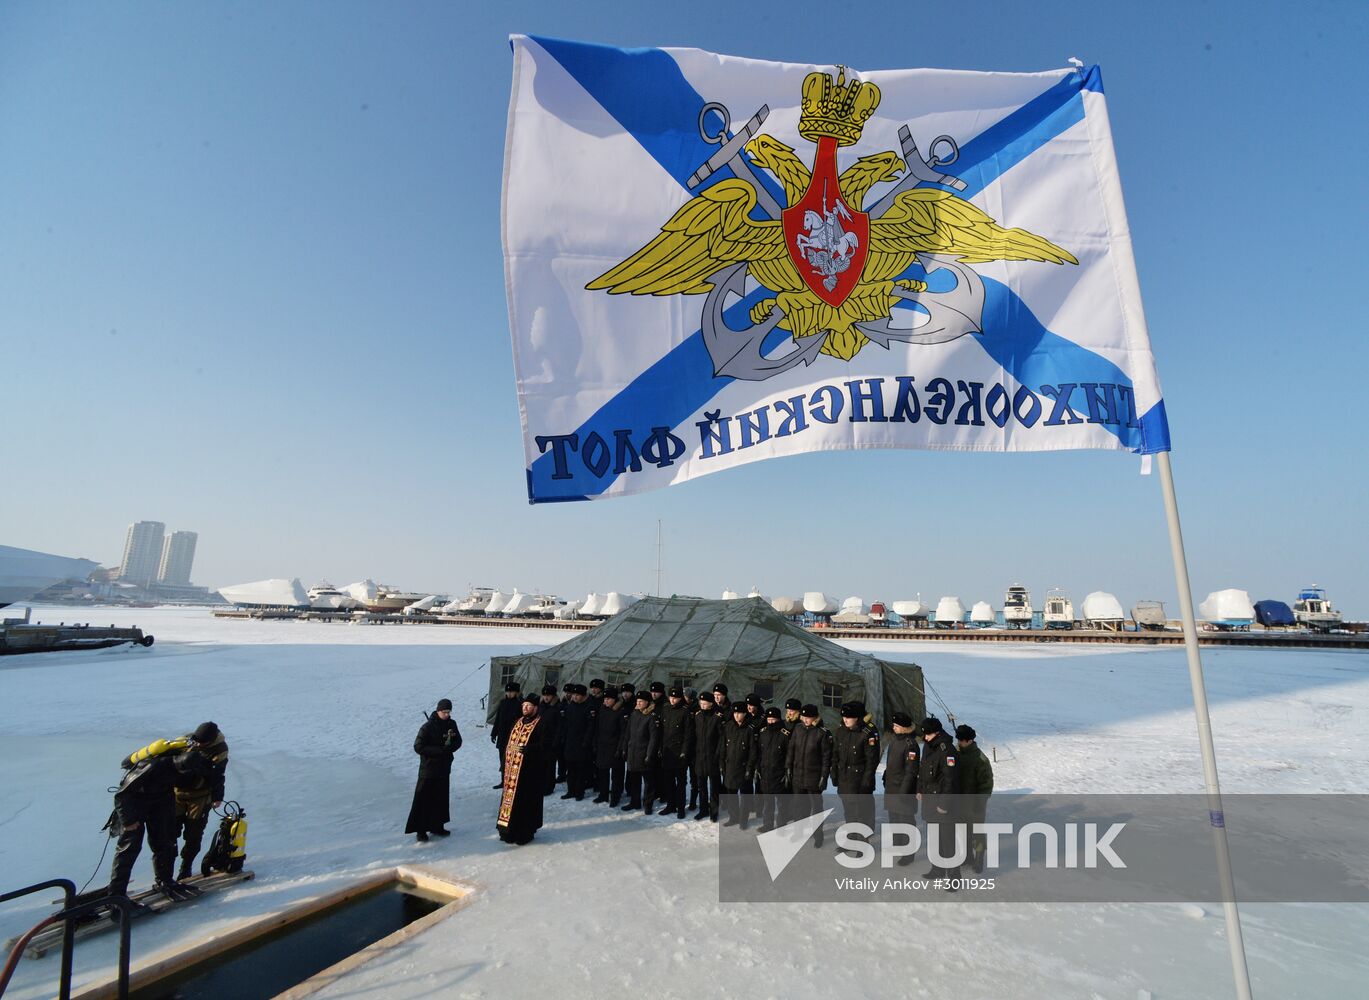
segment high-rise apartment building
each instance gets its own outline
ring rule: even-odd
[[[129,526],[120,570],[119,579],[145,586],[157,580],[165,530],[164,522],[140,521]]]
[[[162,549],[159,570],[157,578],[159,583],[181,586],[189,586],[191,572],[197,541],[197,532],[179,530],[166,537]]]

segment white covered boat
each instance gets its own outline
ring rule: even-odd
[[[981,627],[991,627],[997,624],[996,612],[988,602],[981,601],[974,604],[970,613],[970,619],[971,623]]]
[[[445,602],[445,597],[438,595],[429,595],[403,608],[404,615],[414,615],[423,614],[434,610]]]
[[[487,616],[496,616],[502,612],[504,607],[509,603],[511,596],[496,589],[491,594],[483,609],[477,609],[477,613],[482,613]]]
[[[374,598],[365,605],[366,609],[374,613],[401,613],[403,609],[425,597],[425,593],[400,591],[382,584],[377,586],[377,592]]]
[[[473,587],[465,598],[455,600],[443,608],[443,612],[467,615],[484,614],[495,592],[492,588],[484,587]]]
[[[600,609],[603,603],[603,598],[595,592],[591,592],[581,604],[578,611],[580,617],[597,617],[601,615]]]
[[[1072,629],[1074,625],[1074,611],[1072,603],[1067,595],[1062,590],[1056,589],[1048,592],[1043,608],[1042,622],[1045,629]]]
[[[57,584],[69,581],[83,582],[100,566],[96,562],[85,559],[64,557],[8,546],[0,545],[0,607],[26,600]]]
[[[578,610],[582,604],[578,600],[569,602],[558,607],[553,610],[552,617],[555,620],[572,620],[579,617]]]
[[[618,592],[609,592],[605,597],[599,613],[606,618],[617,614],[636,603],[640,599],[634,595],[625,595]]]
[[[298,578],[288,579],[274,578],[219,588],[219,593],[229,602],[239,607],[304,610],[309,608],[309,596]]]
[[[1113,594],[1101,591],[1088,593],[1082,604],[1082,615],[1086,628],[1121,631],[1126,617],[1120,602]]]
[[[1168,621],[1163,602],[1147,600],[1137,602],[1132,609],[1132,618],[1139,629],[1159,631],[1164,630],[1168,627]]]
[[[532,613],[537,604],[537,599],[535,595],[524,594],[515,589],[514,594],[508,602],[501,610],[501,614],[506,617],[522,616]]]
[[[754,587],[747,595],[748,599],[758,598],[765,602],[769,603],[770,599],[759,592],[758,588]]]
[[[805,611],[818,616],[829,616],[838,612],[839,608],[836,602],[831,600],[823,592],[805,592],[802,603]]]
[[[861,597],[857,596],[852,596],[847,598],[842,602],[840,610],[843,613],[853,612],[859,614],[868,614],[868,609]]]
[[[1210,593],[1198,608],[1198,616],[1219,629],[1246,629],[1255,619],[1254,607],[1247,592],[1237,589],[1227,589]]]
[[[929,617],[930,608],[920,600],[902,600],[893,602],[892,611],[906,622],[911,623],[917,619],[925,620]]]
[[[565,606],[565,602],[554,595],[537,595],[531,613],[543,618],[553,618],[557,609]]]
[[[360,606],[358,601],[352,596],[324,581],[309,589],[307,594],[311,609],[322,611],[350,610]]]
[[[722,600],[736,600],[740,598],[740,596],[737,592],[729,590],[723,590],[721,597]]]
[[[1309,628],[1326,631],[1336,628],[1342,623],[1342,613],[1334,609],[1322,588],[1314,585],[1302,590],[1293,605],[1293,613],[1297,622]]]
[[[853,610],[844,610],[831,617],[831,624],[840,627],[865,627],[870,625],[870,615],[854,608]]]
[[[1003,614],[1005,625],[1011,628],[1031,628],[1034,611],[1027,588],[1015,583],[1006,591],[1003,608]]]
[[[950,596],[944,596],[939,600],[937,608],[932,620],[939,627],[949,627],[963,623],[966,615],[964,606],[958,597]]]
[[[375,582],[369,578],[364,580],[341,588],[344,593],[356,602],[356,606],[364,607],[374,602],[378,594],[378,588]]]
[[[781,615],[788,617],[794,617],[802,614],[804,609],[801,601],[786,596],[777,596],[770,601],[772,608]]]

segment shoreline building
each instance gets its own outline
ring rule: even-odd
[[[178,530],[165,538],[162,548],[160,563],[157,578],[157,583],[174,586],[190,586],[190,579],[197,541],[197,533],[192,531]]]
[[[66,594],[56,587],[44,599],[70,603],[93,599],[122,603],[147,601],[183,604],[217,604],[223,602],[217,593],[190,583],[199,533],[180,529],[167,534],[165,523],[156,521],[139,521],[128,526],[122,563],[109,577],[83,588],[67,588]]]
[[[140,521],[130,525],[127,532],[122,561],[117,579],[145,587],[158,581],[165,529],[164,522]]]

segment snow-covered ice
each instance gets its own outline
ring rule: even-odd
[[[209,717],[221,724],[232,749],[227,789],[250,813],[249,859],[258,879],[135,928],[135,963],[174,949],[185,935],[220,928],[347,882],[366,869],[414,862],[481,886],[480,898],[460,913],[319,993],[319,997],[526,996],[907,996],[1101,998],[1229,997],[1231,981],[1220,907],[1162,904],[865,903],[794,906],[717,903],[715,827],[548,799],[547,825],[528,848],[506,847],[494,835],[497,759],[482,722],[489,656],[552,645],[568,636],[544,630],[218,620],[202,609],[47,609],[34,617],[142,626],[158,636],[154,648],[5,658],[0,668],[0,889],[63,874],[83,883],[96,866],[120,757],[156,737],[184,732]],[[1049,792],[1200,792],[1201,773],[1183,649],[865,642],[849,645],[890,658],[917,659],[936,693],[997,752],[997,788]],[[1222,650],[1204,650],[1223,787],[1230,792],[1368,792],[1369,788],[1369,657],[1349,652]],[[1369,905],[1262,905],[1241,908],[1256,996],[1337,998],[1366,995]],[[420,846],[401,833],[417,769],[411,743],[425,711],[443,695],[452,697],[465,743],[453,771],[453,837]],[[51,996],[57,957],[23,961],[10,996]],[[108,934],[77,946],[78,980],[108,976],[116,947]],[[38,897],[0,909],[0,938],[16,935],[49,909]],[[135,887],[151,879],[146,850],[135,872]],[[107,877],[107,855],[92,885]]]

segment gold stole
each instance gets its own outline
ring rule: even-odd
[[[535,715],[530,718],[520,718],[513,727],[505,752],[504,787],[497,822],[498,827],[507,827],[511,817],[524,758],[523,751],[540,719]]]

